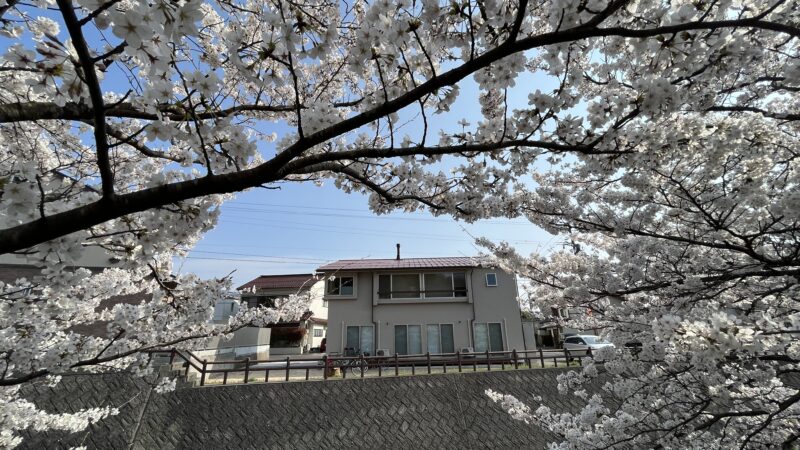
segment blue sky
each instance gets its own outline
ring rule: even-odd
[[[280,185],[280,190],[257,189],[238,194],[236,198],[223,206],[219,225],[205,236],[187,258],[177,262],[176,268],[184,272],[194,272],[203,277],[221,277],[233,272],[234,287],[262,274],[272,274],[312,272],[327,261],[340,259],[377,258],[394,258],[395,244],[400,242],[402,257],[471,256],[483,250],[475,247],[473,236],[509,241],[525,254],[535,251],[544,252],[561,245],[563,238],[550,235],[524,219],[493,219],[471,224],[456,221],[449,217],[434,217],[427,213],[397,213],[378,217],[369,211],[367,197],[359,194],[346,194],[327,182],[321,188],[309,183],[289,183]],[[443,128],[452,131],[462,129],[457,123],[462,117],[474,125],[481,119],[477,100],[478,88],[471,77],[461,83],[461,95],[449,113],[429,116],[432,129]],[[527,107],[527,94],[536,90],[553,89],[552,81],[531,75],[520,77],[510,96],[510,107]],[[414,120],[403,131],[413,136],[421,130],[419,120]],[[413,107],[400,116],[411,118],[416,112]],[[429,142],[436,143],[439,134],[429,133]],[[289,129],[279,125],[275,130],[279,135]],[[272,149],[264,147],[268,156]]]
[[[398,213],[377,217],[368,210],[366,196],[345,194],[332,186],[315,187],[311,184],[288,185],[279,191],[254,190],[239,194],[236,199],[224,204],[219,225],[205,236],[185,260],[177,262],[182,272],[192,271],[203,277],[220,277],[233,271],[234,284],[239,285],[261,274],[271,274],[311,272],[325,262],[338,259],[391,258],[395,257],[395,244],[400,243],[402,257],[471,256],[479,252],[470,235],[510,241],[522,251],[544,251],[560,243],[561,239],[548,234],[522,219],[495,219],[467,225],[446,217],[435,218],[428,214],[412,214]]]

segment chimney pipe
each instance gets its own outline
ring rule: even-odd
[[[398,242],[396,245],[397,252],[396,256],[396,260],[400,260],[400,245]]]

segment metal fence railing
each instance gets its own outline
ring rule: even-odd
[[[199,385],[263,382],[278,382],[362,378],[456,372],[482,371],[580,366],[583,358],[592,357],[591,349],[571,351],[566,349],[548,350],[509,351],[430,354],[379,356],[366,356],[362,354],[354,356],[328,355],[316,358],[292,359],[288,357],[281,359],[256,359],[210,360],[199,357],[192,352],[175,349],[153,350],[150,355],[168,356],[170,365],[174,368],[177,363],[186,378],[197,377]]]

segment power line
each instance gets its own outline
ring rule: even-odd
[[[259,248],[252,245],[234,244],[224,244],[208,243],[201,241],[190,251],[195,252],[202,251],[202,248],[207,247],[240,248],[245,248],[257,251],[261,250],[270,251],[277,249],[286,249],[291,251],[298,250],[311,250],[321,254],[338,253],[346,252],[348,254],[378,254],[385,253],[390,256],[394,257],[395,248],[393,243],[385,248],[377,249],[373,247],[368,249],[361,249],[354,247],[343,248],[323,247],[307,247],[285,246],[272,246]],[[430,256],[430,252],[417,252],[405,250],[403,252],[404,255],[415,255],[421,257]]]
[[[300,265],[315,266],[320,263],[303,262],[289,261],[271,261],[259,259],[250,259],[228,258],[207,257],[191,256],[186,256],[181,259],[196,259],[201,260],[224,261],[247,262],[254,262],[268,264],[291,264]]]
[[[413,217],[390,217],[374,215],[364,215],[314,212],[279,210],[267,210],[263,209],[242,207],[234,205],[227,205],[223,208],[241,211],[254,212],[266,214],[277,214],[300,215],[306,216],[310,215],[328,217],[337,217],[361,219],[389,220],[400,221],[417,221],[447,223],[459,223],[451,218],[452,222],[448,222],[448,217],[437,218]],[[488,223],[502,225],[531,226],[533,225],[526,221],[514,222],[510,221],[516,219],[501,220],[481,219],[478,223]],[[308,208],[311,209],[330,209],[337,210],[337,208],[323,208]],[[348,209],[348,210],[363,211],[361,210]]]
[[[277,225],[263,222],[255,223],[239,221],[224,220],[220,220],[221,223],[231,223],[269,228],[274,228],[299,230],[352,235],[356,232],[355,234],[383,237],[403,237],[427,240],[441,240],[459,242],[472,242],[466,239],[456,238],[451,236],[438,234],[427,234],[396,232],[387,232],[379,230],[364,229],[345,227],[334,227],[344,229],[341,231],[337,231],[331,226],[320,225],[316,228],[310,228],[315,225],[307,224],[303,224],[304,226],[289,226]],[[537,241],[514,240],[508,242],[520,244],[537,244]]]
[[[361,208],[348,208],[330,207],[326,207],[311,205],[278,204],[269,203],[249,202],[240,201],[236,200],[233,200],[225,204],[228,205],[238,205],[240,204],[258,206],[264,206],[286,208],[311,209],[318,209],[340,211],[353,211],[362,212],[365,211]]]
[[[222,255],[245,256],[264,258],[274,258],[288,260],[297,260],[297,262],[306,262],[321,263],[328,262],[329,260],[313,258],[292,257],[288,256],[263,255],[255,254],[242,253],[226,252],[221,252],[200,250],[196,250],[192,249],[190,253],[218,254]]]
[[[321,225],[314,223],[286,221],[277,220],[270,220],[258,221],[257,224],[270,224],[277,223],[276,227],[283,226],[284,224],[305,226],[308,227],[315,227],[315,231],[322,231],[339,230],[349,232],[357,231],[371,233],[390,234],[394,236],[399,235],[406,235],[412,237],[418,237],[425,236],[434,238],[447,237],[452,236],[432,233],[421,233],[386,231],[383,229],[359,228],[348,226],[326,225]],[[248,217],[234,217],[234,219],[240,219],[257,220]],[[255,224],[252,222],[234,222],[232,223]],[[289,227],[293,229],[296,227]]]

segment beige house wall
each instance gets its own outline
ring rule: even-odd
[[[453,324],[455,350],[473,346],[473,323],[497,322],[502,324],[505,350],[524,350],[524,345],[516,285],[514,277],[498,269],[477,268],[466,270],[468,294],[467,298],[431,299],[377,299],[377,274],[382,273],[429,273],[435,270],[415,271],[339,272],[335,276],[355,276],[355,294],[348,297],[326,296],[329,302],[329,322],[327,347],[329,352],[342,352],[345,344],[347,326],[373,326],[375,333],[375,349],[387,349],[394,355],[394,325],[422,325],[422,352],[427,350],[427,324]],[[487,287],[485,277],[486,273],[496,273],[498,282],[496,287]],[[439,270],[439,272],[451,272],[455,270]]]
[[[327,352],[341,352],[344,347],[345,325],[355,325],[366,326],[373,325],[372,306],[372,274],[368,272],[353,273],[349,272],[339,272],[335,276],[355,276],[355,296],[339,297],[325,296],[328,300],[328,311]]]

